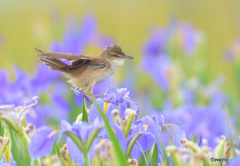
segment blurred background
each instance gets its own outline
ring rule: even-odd
[[[19,104],[36,94],[42,97],[42,105],[35,109],[44,110],[30,114],[29,121],[33,122],[40,117],[45,120],[38,122],[40,126],[46,123],[54,125],[53,116],[57,114],[63,119],[69,116],[72,122],[79,112],[80,97],[76,98],[70,87],[60,73],[51,71],[46,68],[39,62],[33,47],[37,47],[45,51],[57,51],[91,55],[99,55],[104,47],[115,43],[119,44],[126,54],[133,56],[135,60],[126,62],[114,75],[96,88],[95,92],[104,93],[111,83],[120,88],[128,88],[131,98],[139,104],[141,115],[150,115],[156,111],[164,114],[166,122],[172,122],[180,124],[187,133],[201,135],[209,139],[222,134],[228,135],[226,119],[226,112],[230,113],[230,126],[237,137],[240,132],[237,132],[240,121],[235,118],[239,115],[240,75],[239,57],[240,51],[240,1],[236,0],[209,1],[205,0],[188,1],[184,0],[161,0],[143,1],[139,0],[125,1],[112,1],[108,0],[94,1],[61,1],[57,0],[49,1],[4,1],[0,1],[0,67],[1,71],[0,78],[0,104]],[[63,114],[59,114],[62,110]]]

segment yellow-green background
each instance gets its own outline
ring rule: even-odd
[[[176,16],[182,22],[188,22],[196,28],[206,34],[207,42],[207,55],[205,55],[207,59],[207,66],[209,73],[214,79],[216,75],[222,74],[226,75],[227,81],[225,85],[234,87],[233,76],[230,65],[223,61],[222,56],[223,52],[229,47],[235,38],[239,35],[240,29],[240,0],[144,0],[125,0],[121,1],[103,0],[96,1],[90,0],[80,0],[76,1],[56,0],[51,1],[41,0],[4,1],[0,0],[0,35],[2,39],[0,46],[0,69],[7,69],[11,72],[12,65],[16,65],[25,71],[32,71],[35,67],[38,58],[34,54],[33,46],[37,46],[44,50],[49,50],[51,42],[55,40],[61,41],[66,25],[67,18],[73,16],[79,19],[79,23],[81,23],[83,16],[90,13],[96,16],[98,23],[98,28],[100,32],[114,38],[124,49],[129,54],[135,57],[141,57],[143,43],[147,38],[151,26],[155,25],[164,26],[168,24],[172,16]],[[99,50],[91,49],[86,49],[85,54],[97,54]],[[141,58],[136,58],[135,63],[139,62]]]

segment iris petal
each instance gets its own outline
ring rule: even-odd
[[[51,153],[54,143],[56,135],[56,133],[54,133],[54,130],[47,127],[48,126],[43,126],[36,130],[32,136],[31,139],[29,146],[29,150],[30,154],[33,158],[40,158],[45,156]]]

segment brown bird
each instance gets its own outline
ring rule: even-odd
[[[110,47],[106,47],[102,53],[98,56],[93,56],[73,54],[69,53],[49,52],[44,52],[37,48],[34,48],[40,52],[39,59],[45,63],[50,69],[55,70],[62,72],[71,80],[67,81],[72,84],[74,87],[79,88],[82,93],[88,94],[92,94],[92,90],[95,84],[101,82],[114,73],[116,69],[123,65],[126,59],[133,59],[133,57],[126,55],[118,45],[115,44]],[[59,60],[59,59],[71,61],[71,65],[68,65]]]

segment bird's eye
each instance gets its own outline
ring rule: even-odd
[[[118,55],[117,54],[113,54],[114,57],[118,57]]]

